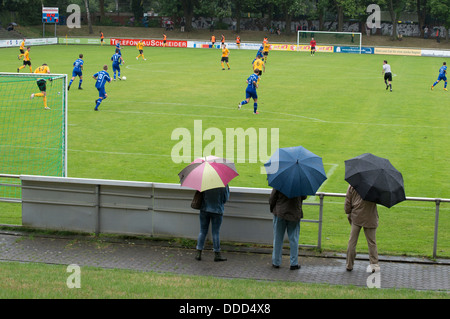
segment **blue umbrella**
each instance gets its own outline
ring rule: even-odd
[[[321,157],[320,157],[301,146],[296,147],[280,148],[272,155],[268,162],[264,164],[267,174],[268,185],[279,191],[289,198],[310,195],[314,195],[321,185],[327,178],[324,169]]]

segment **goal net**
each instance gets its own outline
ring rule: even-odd
[[[297,31],[297,47],[299,48],[303,46],[309,46],[312,38],[316,41],[317,45],[315,46],[336,46],[355,47],[355,52],[361,53],[362,39],[362,34],[359,32],[339,32],[317,31]]]
[[[21,198],[20,186],[14,185],[21,182],[17,179],[8,178],[8,175],[19,175],[23,174],[34,175],[56,176],[65,177],[67,172],[67,75],[49,74],[24,74],[0,73],[0,199]],[[45,108],[43,92],[42,92],[45,83],[46,101],[47,109]]]

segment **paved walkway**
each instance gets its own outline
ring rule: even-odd
[[[309,283],[323,283],[343,285],[366,286],[370,274],[366,272],[368,261],[367,255],[358,255],[353,272],[345,271],[345,258],[338,254],[323,254],[315,257],[312,252],[301,253],[300,260],[301,270],[290,270],[288,254],[283,256],[282,266],[278,269],[271,268],[271,249],[262,249],[240,248],[222,246],[223,254],[229,261],[217,263],[213,261],[214,256],[212,251],[204,251],[202,261],[195,261],[195,249],[187,249],[166,241],[134,240],[98,239],[80,236],[59,237],[55,236],[34,235],[13,231],[0,231],[0,261],[35,262],[39,263],[87,266],[106,268],[116,268],[195,275],[206,275],[227,278],[248,278],[262,280],[293,281]],[[418,290],[441,290],[450,292],[450,260],[439,260],[435,262],[420,259],[380,256],[381,271],[378,278],[381,288],[410,288]],[[376,285],[376,279],[373,280],[371,285]]]

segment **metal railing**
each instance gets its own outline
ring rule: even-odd
[[[185,204],[191,199],[184,189],[184,193],[179,193],[181,187],[177,184],[168,184],[146,183],[146,185],[152,189],[152,207],[146,207],[147,212],[148,210],[158,213],[168,213],[195,214],[195,211],[180,208],[180,207],[189,206]],[[245,216],[236,210],[237,206],[246,204],[247,207],[256,206],[255,212],[261,207],[269,205],[263,199],[272,191],[268,189],[234,187],[230,188],[235,195],[230,208],[232,218],[243,219],[263,220],[267,221],[271,219],[271,216],[259,215]],[[346,194],[340,193],[331,193],[319,192],[315,194],[319,199],[319,203],[315,203],[305,202],[304,205],[319,206],[319,215],[317,220],[311,219],[302,219],[302,223],[318,223],[317,245],[300,245],[304,247],[315,247],[321,249],[322,243],[323,211],[326,197],[332,197],[345,198]],[[434,226],[433,243],[433,258],[437,257],[437,251],[440,205],[443,202],[450,203],[450,199],[438,198],[412,197],[406,197],[406,201],[421,202],[435,202],[435,208]],[[22,193],[22,188],[25,190],[33,188],[29,186],[23,186],[22,175],[0,174],[0,187],[20,188]],[[110,184],[110,181],[101,180],[73,179],[82,183],[87,181],[94,186],[97,191],[97,197],[99,197],[100,184]],[[31,203],[38,204],[66,205],[62,202],[43,201],[26,199],[23,203],[27,204]],[[22,198],[11,198],[0,196],[0,202],[22,203]],[[110,207],[105,203],[100,204],[98,200],[96,207],[98,211],[101,208],[109,208],[132,209],[128,206],[124,207]],[[122,187],[135,187],[137,183],[116,181]],[[42,187],[39,189],[53,192],[65,190],[57,187],[53,189]],[[119,193],[113,193],[103,192],[101,196],[123,196]],[[179,206],[167,207],[175,200],[182,200]],[[95,227],[95,232],[100,232],[101,227],[99,218]],[[22,183],[4,182],[8,179],[20,180]],[[55,178],[55,180],[63,182],[65,178]],[[247,197],[251,194],[264,197]],[[124,195],[133,197],[132,194],[127,193]],[[47,177],[41,177],[44,179],[52,179]],[[75,203],[68,203],[69,206]],[[158,195],[158,191],[163,193]],[[38,176],[33,179],[39,179]],[[239,198],[242,194],[243,198]],[[75,204],[81,206],[81,204]]]

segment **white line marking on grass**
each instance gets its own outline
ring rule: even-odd
[[[374,126],[397,127],[431,128],[432,129],[448,129],[448,127],[444,127],[424,125],[402,124],[378,123],[353,122],[343,121],[334,121],[324,120],[316,118],[303,116],[296,114],[284,113],[268,111],[261,111],[262,113],[286,116],[290,118],[276,118],[272,117],[271,120],[276,121],[295,121],[304,120],[332,124],[355,125]],[[211,115],[192,113],[188,114],[182,113],[150,112],[146,111],[123,111],[102,109],[102,112],[132,114],[140,114],[172,116],[176,115],[178,116],[210,118],[223,118],[236,119],[237,116]],[[236,109],[236,112],[248,112],[253,111],[250,107],[246,109],[237,110],[237,103],[236,108],[231,106],[203,105],[179,103],[159,102],[155,102],[147,101],[149,102],[139,101],[140,102],[127,101],[136,104],[146,104],[167,105],[209,108],[232,110]],[[267,118],[260,116],[252,118],[267,121]],[[123,101],[111,101],[108,103],[123,104]],[[69,111],[86,112],[86,110],[76,110],[72,109]]]
[[[86,150],[68,149],[68,151],[73,152],[77,152],[96,153],[102,154],[119,155],[127,155],[142,156],[161,157],[171,157],[171,155],[158,154],[154,153],[147,153],[127,152],[118,152],[106,151]]]
[[[321,192],[321,190],[330,178],[334,173],[337,168],[338,168],[339,164],[331,163],[325,163],[322,165],[327,166],[331,166],[331,167],[326,173],[327,178],[322,184],[317,191],[317,192]],[[311,196],[307,199],[310,201],[315,201],[316,197],[317,196]]]

